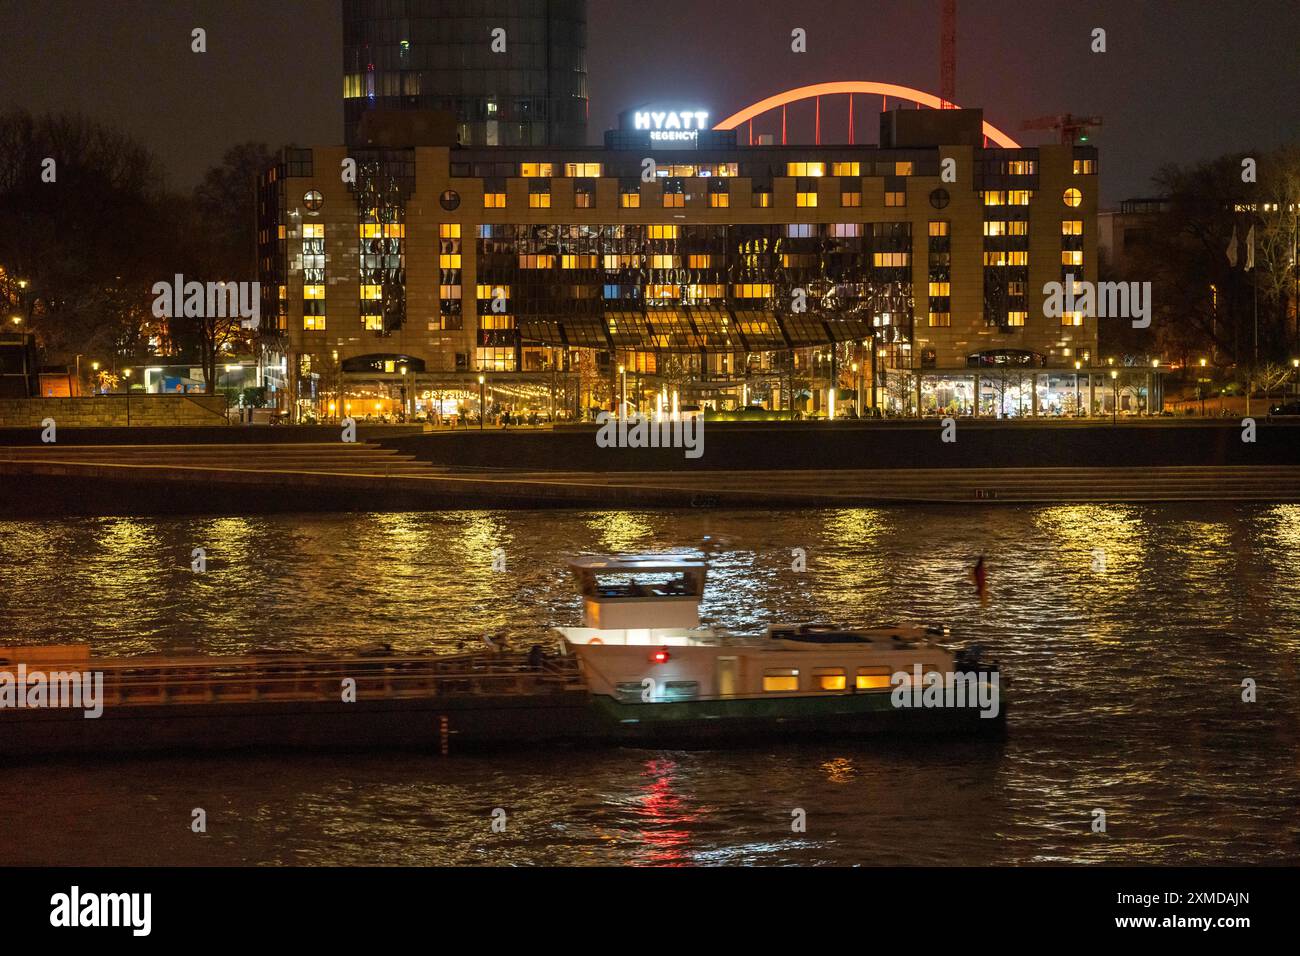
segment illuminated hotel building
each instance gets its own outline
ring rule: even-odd
[[[326,401],[348,382],[411,383],[416,397],[438,387],[475,391],[480,374],[527,405],[510,382],[547,392],[534,406],[575,413],[610,406],[617,386],[642,408],[669,383],[689,401],[722,409],[745,403],[818,414],[830,383],[854,396],[839,405],[906,413],[1069,414],[1105,385],[1100,376],[1081,385],[1075,362],[1091,368],[1098,338],[1095,318],[1044,315],[1044,284],[1065,278],[1096,281],[1097,153],[1092,146],[987,147],[980,110],[896,110],[881,114],[881,146],[739,145],[737,132],[711,129],[698,113],[652,110],[626,114],[601,148],[453,147],[445,144],[290,149],[261,182],[259,240],[264,315],[280,334],[269,341],[283,356],[291,406],[325,415]],[[356,161],[356,182],[343,182],[348,159]],[[614,385],[620,367],[633,381]]]

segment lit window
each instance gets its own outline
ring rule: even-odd
[[[950,225],[948,221],[929,221],[929,236],[934,237],[944,237],[949,235]]]
[[[703,269],[710,268],[711,264],[711,255],[698,254],[696,255],[690,255],[688,259],[689,267],[693,269]]]
[[[599,163],[566,163],[564,167],[566,177],[573,178],[599,178],[602,174],[602,165]],[[550,175],[549,173],[538,175]]]
[[[984,256],[984,266],[1028,266],[1028,251],[985,251]]]
[[[1083,234],[1083,222],[1080,220],[1066,220],[1062,222],[1062,229],[1061,231],[1063,236],[1078,236]]]
[[[843,691],[847,688],[846,674],[843,668],[822,667],[813,669],[813,684],[815,689],[825,691]]]
[[[462,268],[462,256],[459,254],[442,254],[439,258],[439,266],[443,269],[458,269]]]
[[[441,299],[446,299],[451,300],[462,298],[462,287],[459,285],[440,285],[439,290],[439,295]]]
[[[1083,265],[1083,250],[1063,250],[1061,254],[1061,259],[1062,265],[1073,266],[1079,266]]]
[[[864,690],[890,688],[890,670],[886,667],[865,667],[857,669],[856,684],[857,689]]]
[[[322,331],[326,330],[326,317],[323,315],[305,315],[303,321],[303,327],[305,331]]]
[[[383,331],[383,323],[382,316],[376,315],[367,315],[363,317],[363,326],[365,330],[374,331]]]
[[[773,287],[768,283],[743,283],[734,285],[733,290],[735,298],[767,298],[771,296]]]
[[[685,193],[664,193],[662,196],[662,204],[664,208],[684,208]]]
[[[576,191],[574,195],[574,202],[575,208],[592,208],[594,205],[594,194],[589,191]]]
[[[1035,162],[1028,160],[1013,160],[1006,163],[1006,173],[1012,175],[1033,175],[1035,171]]]
[[[997,206],[1006,205],[1006,196],[1005,192],[997,191],[984,191],[980,193],[984,206]]]
[[[1073,175],[1090,175],[1095,174],[1095,160],[1088,159],[1080,160],[1077,159],[1073,161]]]
[[[311,285],[304,285],[303,296],[305,300],[325,299],[325,285],[313,284]]]
[[[857,177],[861,175],[859,162],[836,162],[832,164],[832,174],[836,176],[847,177]]]
[[[479,284],[476,287],[476,296],[480,299],[489,299],[496,298],[509,299],[510,295],[510,285],[502,285]]]
[[[1007,325],[1015,327],[1024,327],[1027,316],[1027,311],[1009,311],[1007,318]]]
[[[873,265],[877,267],[900,267],[908,265],[909,253],[898,252],[888,253],[878,252],[873,254]]]
[[[323,207],[323,196],[319,191],[314,189],[308,191],[304,196],[303,203],[309,211],[317,211]]]
[[[506,194],[503,192],[495,193],[484,193],[483,198],[483,204],[484,208],[504,208],[506,205]]]
[[[729,208],[729,193],[723,192],[712,192],[709,194],[710,206],[714,208]]]
[[[1026,190],[1012,190],[1007,193],[1007,205],[1029,205],[1031,198],[1031,192]]]
[[[885,207],[901,207],[906,205],[906,193],[903,191],[886,191],[884,195],[885,203]]]
[[[529,194],[529,204],[530,208],[550,208],[551,202],[551,194],[548,192],[533,192]]]
[[[861,192],[841,192],[841,206],[848,208],[860,207],[862,204],[862,196]]]
[[[675,225],[652,225],[648,227],[648,238],[653,240],[656,239],[676,239],[678,236],[678,227]]]
[[[1006,234],[1006,229],[1007,223],[1004,221],[990,221],[984,221],[984,236],[1002,236]]]
[[[815,192],[800,192],[796,194],[796,205],[799,207],[817,207],[818,194]]]
[[[1080,206],[1082,202],[1082,193],[1076,188],[1072,187],[1064,191],[1063,200],[1066,206],[1073,208]]]
[[[305,223],[303,226],[303,239],[320,238],[324,238],[324,225],[320,223]]]
[[[799,691],[799,669],[765,669],[763,679],[763,690],[767,692],[790,691]]]
[[[832,237],[839,238],[850,238],[861,237],[862,233],[862,223],[836,223],[830,225],[830,233]]]
[[[519,255],[519,264],[520,268],[529,269],[552,269],[555,265],[555,255],[527,254]]]
[[[523,178],[550,178],[553,174],[553,167],[551,163],[522,163],[520,169],[520,176]]]
[[[909,161],[900,161],[895,163],[895,176],[909,176],[913,175],[913,163]]]
[[[278,226],[278,238],[282,240],[286,238],[286,226],[282,224]]]
[[[949,281],[931,281],[928,285],[928,294],[932,297],[947,297],[951,294]]]
[[[825,163],[817,162],[792,162],[787,164],[787,176],[794,177],[821,177],[825,175]]]
[[[951,314],[948,312],[929,312],[929,327],[951,327]]]
[[[621,206],[624,208],[639,208],[640,204],[640,194],[636,192],[623,192],[620,197]]]
[[[382,289],[381,285],[367,284],[360,286],[360,298],[363,300],[377,300],[382,298]]]
[[[767,190],[755,190],[752,195],[752,205],[756,208],[766,208],[771,206],[771,192]]]
[[[1061,318],[1061,325],[1064,326],[1078,327],[1084,324],[1082,311],[1064,312]]]
[[[447,239],[457,239],[461,237],[461,225],[457,223],[442,223],[439,227],[439,232],[440,238]]]

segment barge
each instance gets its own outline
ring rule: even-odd
[[[942,627],[902,624],[853,629],[797,624],[772,626],[759,636],[731,636],[701,625],[699,613],[709,567],[702,557],[675,555],[576,556],[567,562],[583,599],[583,625],[559,628],[525,654],[503,650],[455,655],[394,654],[386,647],[350,654],[159,655],[97,659],[86,646],[0,648],[0,756],[105,755],[170,751],[415,749],[444,754],[467,750],[556,745],[717,746],[791,739],[1001,732],[1006,721],[999,669],[975,648],[953,649]]]

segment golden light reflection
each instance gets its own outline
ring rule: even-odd
[[[822,763],[820,768],[826,776],[828,782],[838,784],[845,784],[853,782],[857,775],[857,770],[852,760],[845,757],[837,757]]]
[[[637,551],[644,547],[644,543],[654,535],[646,514],[634,512],[608,512],[591,516],[586,520],[586,524],[597,538],[600,547],[609,551],[628,553]]]
[[[1077,575],[1076,586],[1089,581],[1112,592],[1131,592],[1140,585],[1139,572],[1147,556],[1146,527],[1138,511],[1128,506],[1115,505],[1077,504],[1046,507],[1038,512],[1035,522],[1051,544],[1057,567],[1061,573]]]

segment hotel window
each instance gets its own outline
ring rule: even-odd
[[[304,331],[326,331],[326,317],[323,315],[304,315],[303,322]]]
[[[662,207],[667,208],[684,208],[685,201],[684,186],[684,181],[679,178],[665,179],[662,196]]]
[[[277,235],[278,239],[282,240],[286,239],[286,226],[282,224],[278,226]]]
[[[906,194],[905,190],[887,190],[884,194],[884,205],[887,207],[902,207],[906,205]]]
[[[1066,190],[1063,195],[1063,200],[1066,206],[1073,208],[1080,206],[1082,202],[1082,193],[1076,188],[1071,187]]]
[[[595,204],[595,186],[593,181],[589,180],[580,180],[575,184],[574,201],[575,208],[593,208]]]
[[[712,260],[712,256],[705,254],[693,254],[688,257],[689,268],[694,269],[706,269],[711,268]]]
[[[950,286],[950,281],[930,281],[928,284],[928,295],[931,297],[946,297],[951,295]]]
[[[766,283],[743,283],[734,285],[733,292],[735,298],[754,299],[771,297],[773,288],[772,284]]]
[[[657,269],[674,269],[679,268],[680,260],[678,256],[667,254],[652,254],[650,258],[651,267]]]
[[[439,267],[442,269],[458,269],[462,268],[462,256],[458,253],[452,254],[441,254],[439,258]]]
[[[654,240],[678,239],[678,226],[674,225],[651,225],[647,227],[647,238]]]
[[[843,691],[847,688],[846,673],[844,668],[821,667],[813,669],[813,681],[814,689],[825,691]]]
[[[555,256],[543,254],[521,254],[519,257],[519,267],[522,269],[553,269],[555,265]]]
[[[520,177],[528,179],[531,178],[550,178],[553,174],[553,167],[551,163],[522,163],[520,167]]]
[[[891,670],[887,667],[863,667],[857,669],[856,682],[856,688],[860,690],[869,690],[889,688],[890,684]]]
[[[811,238],[815,235],[816,225],[809,223],[794,223],[785,225],[785,234],[787,238]]]
[[[998,220],[989,220],[984,222],[984,236],[1024,236],[1028,234],[1028,222],[1024,220],[1014,220],[1010,221]]]
[[[913,175],[913,163],[909,161],[900,161],[895,163],[895,170],[894,175],[899,176],[909,176]]]
[[[1067,312],[1062,314],[1061,321],[1062,326],[1078,327],[1084,324],[1082,311]]]
[[[489,284],[479,283],[476,287],[476,298],[484,300],[491,300],[499,297],[504,300],[509,300],[510,296],[510,286],[505,284]],[[459,291],[457,291],[457,297],[459,297]]]
[[[1063,250],[1061,254],[1061,261],[1062,265],[1071,266],[1079,266],[1083,265],[1083,250]]]
[[[796,180],[796,207],[816,207],[818,203],[818,196],[816,183],[809,178],[805,178]]]
[[[589,255],[565,254],[561,256],[561,268],[566,269],[596,269],[599,265],[599,257],[593,254]]]
[[[873,265],[876,267],[903,267],[908,265],[909,254],[902,252],[877,252],[873,254]]]
[[[753,190],[752,197],[752,206],[755,208],[769,208],[772,204],[772,195],[770,189],[761,188]]]
[[[530,185],[529,200],[529,208],[550,208],[551,204],[551,194],[549,190],[549,181],[544,187],[536,187]]]
[[[564,176],[570,178],[600,178],[602,175],[602,165],[599,163],[566,163],[564,167]]]
[[[622,183],[620,186],[620,206],[623,208],[639,208],[640,204],[640,188],[639,183]]]
[[[826,163],[818,162],[792,162],[787,164],[787,171],[786,175],[790,177],[821,177],[825,175]]]
[[[951,327],[951,312],[930,312],[928,316],[928,323],[930,327]]]
[[[304,300],[319,300],[325,298],[325,289],[324,285],[304,285]]]
[[[847,208],[852,208],[861,207],[862,203],[862,195],[860,188],[856,189],[849,189],[842,186],[840,196],[841,206]]]
[[[1007,192],[1007,205],[1022,205],[1026,206],[1030,204],[1031,196],[1031,192],[1027,190],[1012,190]]]
[[[1061,234],[1064,236],[1079,236],[1083,235],[1083,222],[1080,220],[1063,220]]]
[[[1081,160],[1077,159],[1073,161],[1073,175],[1094,175],[1096,170],[1095,160],[1089,159]]]
[[[724,181],[716,179],[711,179],[708,184],[709,203],[711,208],[729,208],[730,204],[730,197],[729,184]]]
[[[984,266],[1028,266],[1028,251],[984,251]]]
[[[320,223],[305,223],[303,226],[303,239],[315,239],[324,238],[324,225]]]
[[[441,239],[457,239],[461,238],[461,225],[458,223],[441,223],[439,226],[439,235]]]
[[[763,681],[763,692],[798,691],[799,687],[799,669],[775,668],[764,670]]]
[[[860,162],[837,162],[832,164],[832,174],[841,177],[861,177],[861,172]]]
[[[862,223],[836,223],[830,225],[830,235],[835,238],[856,238],[862,236]]]
[[[1011,175],[1034,175],[1036,168],[1034,161],[1030,160],[1011,160],[1006,162],[1005,167],[1005,173]]]
[[[1027,311],[1012,310],[1007,313],[1007,325],[1015,327],[1024,327],[1027,316]]]
[[[379,315],[362,315],[363,323],[363,328],[368,331],[383,331],[383,318]]]

